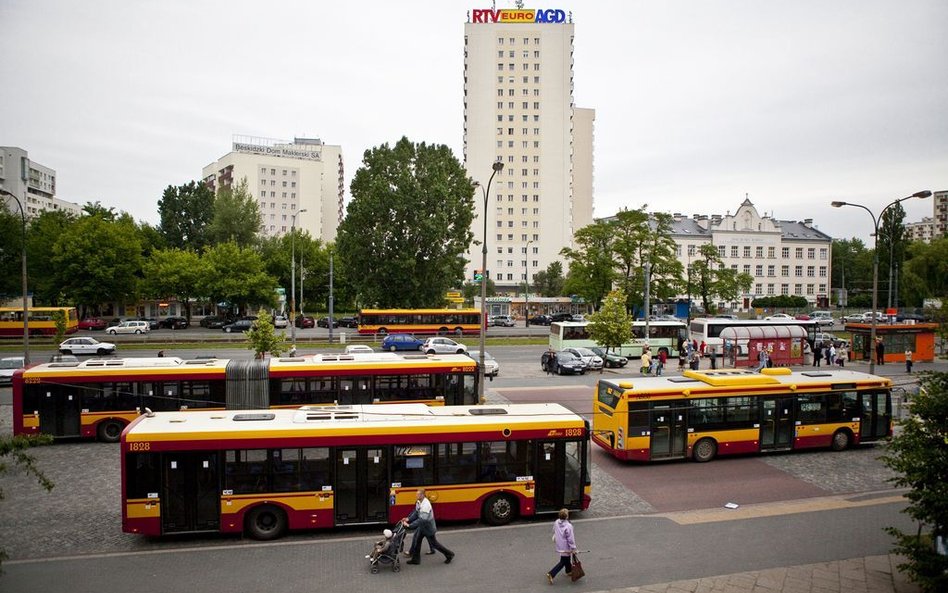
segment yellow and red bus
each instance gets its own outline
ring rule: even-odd
[[[821,447],[843,450],[852,445],[877,441],[892,435],[892,383],[890,379],[849,370],[808,371],[794,372],[787,368],[771,368],[756,372],[744,369],[685,371],[682,376],[653,377],[599,381],[594,404],[593,441],[613,456],[623,460],[646,461],[689,458],[702,463],[720,455],[792,450]]]
[[[125,532],[150,536],[202,532],[246,533],[257,539],[274,539],[287,531],[357,524],[392,524],[412,511],[417,488],[425,488],[438,520],[482,520],[493,525],[506,524],[518,517],[555,512],[562,508],[585,510],[590,502],[588,421],[559,404],[523,404],[488,406],[432,407],[419,404],[399,404],[388,406],[303,407],[295,410],[163,412],[141,415],[121,434],[122,526]]]
[[[29,435],[43,433],[58,437],[82,437],[117,443],[122,430],[144,410],[165,411],[210,408],[281,408],[315,404],[332,405],[414,402],[432,405],[472,405],[477,403],[477,363],[468,356],[379,353],[358,354],[322,354],[255,361],[248,360],[157,358],[93,359],[80,362],[52,362],[15,372],[13,382],[14,434]]]
[[[451,333],[458,335],[479,333],[482,326],[480,309],[364,309],[359,312],[358,321],[358,333],[363,334],[380,334],[401,333],[446,335]]]
[[[27,312],[27,330],[30,336],[49,335],[56,335],[55,312],[61,312],[66,323],[66,334],[75,333],[78,329],[78,316],[75,307],[28,307]],[[23,309],[15,307],[0,307],[0,336],[9,336],[14,337],[23,335]]]

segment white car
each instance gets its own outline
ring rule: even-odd
[[[101,355],[114,354],[116,347],[115,343],[101,342],[91,337],[73,337],[62,342],[59,346],[59,352],[63,354],[92,354]]]
[[[822,343],[823,345],[832,344],[836,345],[843,344],[847,346],[847,349],[850,345],[849,340],[839,338],[833,334],[827,333],[816,333],[814,341]]]
[[[594,352],[588,348],[580,347],[572,347],[564,349],[564,350],[571,353],[582,360],[587,369],[594,370],[602,369],[604,364],[603,359]]]
[[[779,313],[765,317],[765,320],[790,320],[794,319],[794,317],[785,313]]]
[[[428,354],[442,354],[453,353],[462,354],[467,352],[467,347],[449,338],[443,337],[434,337],[426,339],[420,350]]]
[[[484,368],[485,376],[492,377],[497,377],[499,373],[499,364],[494,357],[485,351],[484,356],[485,357]],[[479,363],[480,359],[480,352],[476,350],[474,351],[468,351],[467,355]]]
[[[355,344],[346,346],[345,351],[346,354],[356,354],[373,353],[374,351],[370,346],[364,345]]]
[[[278,328],[279,329],[288,327],[289,323],[287,317],[282,315],[276,315],[273,320],[273,324],[274,328]]]
[[[10,357],[0,358],[0,385],[10,385],[12,382],[12,378],[14,371],[24,366],[24,357]]]
[[[121,334],[139,334],[148,333],[150,330],[150,324],[146,321],[125,321],[117,325],[106,328],[105,332],[112,335]]]

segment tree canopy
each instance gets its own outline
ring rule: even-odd
[[[232,241],[242,248],[253,244],[257,241],[257,234],[261,228],[261,218],[258,203],[249,190],[247,181],[245,177],[232,187],[222,188],[218,193],[213,205],[213,215],[206,229],[207,241],[211,244],[220,244]]]
[[[403,136],[393,147],[386,144],[366,151],[351,184],[352,199],[338,231],[337,252],[344,263],[348,280],[356,290],[361,303],[384,308],[442,306],[445,291],[462,284],[466,252],[473,236],[471,231],[474,186],[461,164],[446,145],[415,144]]]
[[[617,349],[631,340],[633,332],[633,319],[626,309],[627,297],[620,288],[610,292],[605,298],[599,311],[590,315],[588,330],[591,338],[608,351],[612,349]]]
[[[203,182],[192,181],[179,186],[168,185],[158,203],[160,222],[158,229],[168,247],[186,250],[192,250],[198,253],[203,252],[208,240],[207,230],[213,217],[215,209],[215,197],[213,191]]]
[[[202,281],[208,276],[204,269],[205,263],[195,252],[173,249],[153,251],[143,264],[142,294],[148,298],[161,299],[173,297],[185,305],[187,318],[190,319],[190,300],[195,297],[203,296]]]
[[[276,280],[265,271],[262,257],[252,249],[239,247],[235,242],[228,242],[208,248],[204,255],[203,277],[201,280],[202,292],[215,303],[225,302],[245,311],[251,307],[260,305],[273,306],[276,296]]]
[[[531,287],[531,291],[545,297],[551,297],[562,296],[564,289],[565,279],[563,275],[563,264],[559,261],[554,261],[549,264],[545,270],[541,270],[533,275],[533,283]]]
[[[694,289],[701,298],[705,313],[714,313],[716,309],[713,300],[718,299],[725,301],[732,301],[738,298],[740,294],[748,291],[753,283],[753,277],[745,273],[739,273],[735,270],[724,267],[716,246],[708,242],[700,246],[698,259],[691,262],[692,271],[689,292]]]

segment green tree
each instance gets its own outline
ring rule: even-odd
[[[544,297],[554,297],[562,295],[565,281],[563,274],[563,264],[559,261],[554,261],[549,264],[545,270],[539,271],[533,275],[533,280],[532,291],[539,294]]]
[[[908,244],[906,255],[907,259],[902,270],[902,282],[899,291],[903,302],[910,306],[918,307],[922,305],[925,298],[936,297],[948,297],[948,238],[943,237],[928,243],[917,241]]]
[[[95,218],[110,222],[114,222],[119,215],[115,211],[115,207],[105,207],[98,201],[93,202],[87,202],[82,208],[82,216]]]
[[[21,259],[23,236],[22,221],[18,210],[14,214],[8,209],[5,200],[0,196],[0,301],[10,299],[22,293],[21,278]]]
[[[35,302],[53,305],[74,304],[66,301],[53,260],[54,248],[58,240],[78,219],[73,215],[60,210],[44,211],[30,221],[27,240],[30,288],[33,292]]]
[[[0,436],[0,476],[6,474],[10,469],[5,459],[12,459],[14,465],[22,469],[28,475],[35,477],[38,483],[47,491],[51,491],[54,486],[53,482],[44,475],[37,465],[36,460],[33,456],[26,452],[26,449],[42,445],[47,445],[53,442],[52,436],[43,434],[35,436]],[[0,563],[9,557],[4,549],[0,549]],[[3,491],[0,487],[0,501],[5,497]]]
[[[898,567],[926,591],[935,592],[948,590],[948,556],[937,554],[934,541],[939,537],[948,540],[948,373],[933,372],[924,374],[919,393],[912,401],[912,415],[900,422],[901,427],[889,444],[882,461],[899,475],[892,480],[897,486],[910,488],[906,496],[910,502],[904,512],[918,522],[918,532],[906,533],[892,526],[886,530],[896,538],[896,552],[906,557],[907,561]]]
[[[672,235],[673,223],[673,218],[669,213],[659,213],[652,214],[646,235],[640,249],[640,258],[650,264],[650,291],[654,301],[666,302],[672,300],[677,294],[681,293],[685,283],[684,278],[685,272],[684,267],[677,256],[677,244]]]
[[[288,304],[292,285],[291,279],[292,255],[295,250],[296,263],[296,287],[298,300],[301,292],[308,303],[313,303],[312,310],[325,310],[328,304],[329,253],[331,248],[318,239],[314,239],[308,232],[295,229],[295,249],[293,244],[293,235],[288,233],[279,237],[261,239],[258,246],[266,271],[277,280],[277,284],[286,290]],[[339,303],[346,299],[339,258],[335,257],[334,262],[334,299]]]
[[[158,203],[160,222],[158,229],[169,247],[184,250],[192,250],[198,253],[202,253],[207,244],[208,236],[207,232],[215,211],[215,197],[213,191],[203,182],[192,181],[179,186],[168,185]]]
[[[610,349],[618,349],[632,338],[633,319],[626,309],[627,298],[620,288],[610,292],[605,298],[600,310],[590,315],[588,329],[591,339],[604,348],[608,354]]]
[[[617,213],[613,221],[600,223],[607,226],[611,235],[612,264],[615,268],[615,282],[622,290],[627,299],[626,308],[630,311],[644,303],[644,272],[647,256],[643,257],[643,246],[647,243],[650,232],[648,214],[644,205],[640,209],[632,210],[623,209]]]
[[[877,246],[879,257],[879,300],[881,305],[894,301],[894,290],[896,286],[894,277],[896,266],[901,266],[904,259],[907,243],[904,224],[905,212],[901,204],[897,203],[886,210],[879,221],[879,228]]]
[[[465,282],[462,288],[462,295],[465,301],[472,304],[474,302],[474,298],[480,296],[480,282]],[[496,296],[496,285],[492,279],[487,279],[486,293],[488,297]]]
[[[616,276],[614,265],[612,245],[613,231],[610,224],[602,221],[598,221],[577,231],[574,237],[577,248],[563,248],[560,253],[569,261],[569,272],[563,289],[568,293],[580,295],[597,309],[605,296],[611,289]]]
[[[724,267],[716,246],[710,243],[699,246],[699,259],[692,261],[691,285],[701,297],[703,306],[706,313],[713,313],[717,310],[713,303],[716,298],[725,301],[734,301],[743,293],[747,292],[753,283],[753,277],[744,273],[739,273],[735,270]]]
[[[872,279],[872,250],[868,249],[859,238],[850,239],[834,239],[832,243],[832,278],[831,287],[836,288],[845,288],[848,295],[848,306],[856,307],[861,305],[861,300],[871,299]]]
[[[287,350],[285,332],[281,331],[278,335],[274,328],[270,314],[264,309],[260,309],[257,314],[257,318],[247,332],[248,348],[254,350],[256,358],[262,359],[267,352],[274,356],[279,356]]]
[[[69,301],[82,305],[97,305],[104,302],[126,302],[136,298],[141,264],[141,250],[140,235],[133,221],[126,217],[110,220],[100,215],[86,215],[66,229],[53,246],[51,262],[55,270],[55,277],[65,298]]]
[[[208,296],[214,303],[226,302],[244,311],[253,306],[264,305],[272,308],[275,301],[277,284],[275,279],[265,272],[262,257],[252,249],[239,247],[235,242],[229,242],[207,248],[203,258],[202,276],[198,288],[199,294]]]
[[[348,277],[356,288],[362,303],[386,308],[440,306],[447,290],[462,283],[466,252],[473,236],[471,232],[474,186],[463,167],[446,145],[415,144],[404,137],[391,147],[387,143],[366,151],[351,184],[352,200],[338,231],[337,252],[343,261]]]
[[[151,225],[146,222],[140,222],[138,226],[142,248],[142,253],[144,257],[149,257],[153,251],[167,248],[167,243],[157,227]]]
[[[55,332],[53,343],[58,344],[63,341],[67,328],[67,323],[65,314],[60,309],[52,313],[51,317],[54,322]]]
[[[191,315],[191,299],[205,295],[201,294],[202,281],[206,276],[204,269],[205,264],[195,252],[174,249],[156,250],[144,261],[142,268],[143,279],[141,284],[142,294],[148,298],[161,299],[173,297],[185,307],[187,317],[190,322]]]
[[[250,192],[246,178],[242,178],[234,187],[221,188],[218,193],[213,205],[213,215],[210,222],[206,227],[207,243],[216,245],[228,242],[233,242],[242,247],[253,245],[261,226],[261,217],[257,201]]]

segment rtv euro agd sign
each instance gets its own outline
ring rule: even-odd
[[[564,10],[558,9],[472,9],[472,23],[562,23],[566,21],[566,14]]]

